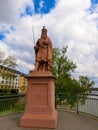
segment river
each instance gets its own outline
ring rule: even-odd
[[[94,116],[98,117],[98,91],[91,91],[91,93],[89,93],[93,95],[89,95],[87,99],[86,100],[84,105],[81,105],[79,102],[78,109],[79,111],[85,113],[87,113]]]

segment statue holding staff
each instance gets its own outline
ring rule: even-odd
[[[36,41],[36,46],[34,46],[35,52],[35,70],[33,71],[50,71],[50,70],[52,66],[52,45],[51,41],[49,37],[47,37],[47,28],[46,30],[45,26],[43,26],[41,37],[42,38],[38,39],[37,43]]]

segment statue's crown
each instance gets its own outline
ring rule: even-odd
[[[45,26],[43,26],[42,33],[47,33],[47,28],[46,30]]]

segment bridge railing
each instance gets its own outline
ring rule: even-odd
[[[98,95],[90,94],[89,94],[86,99],[84,104],[81,104],[79,101],[78,106],[78,111],[84,113],[89,114],[93,116],[98,117]]]
[[[14,110],[14,108],[18,110],[19,110],[24,107],[24,105],[26,101],[26,95],[3,95],[5,96],[0,96],[0,112],[2,112],[10,110]],[[20,108],[20,109],[17,108],[21,107]]]
[[[57,107],[55,108],[64,110],[73,111],[79,113],[83,113],[88,114],[94,116],[98,118],[98,95],[91,94],[87,94],[75,95],[75,94],[71,96],[67,94],[68,95],[64,94],[59,94],[57,95],[56,96],[56,103],[57,101],[56,106]]]
[[[98,118],[98,95],[91,94],[85,95],[87,94],[79,95],[74,95],[76,94],[69,96],[71,95],[65,94],[59,94],[55,96],[56,102],[56,108],[59,109],[71,111],[73,111],[77,113],[84,113],[94,116]],[[0,96],[0,113],[4,112],[5,111],[11,110],[12,112],[14,109],[14,108],[19,112],[24,110],[25,109],[26,99],[26,95],[8,95],[4,96]]]

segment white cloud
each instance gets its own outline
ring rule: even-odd
[[[25,0],[20,0],[18,3],[17,0],[9,0],[5,2],[6,1],[0,0],[0,22],[4,24],[17,24],[15,23],[19,21],[19,17],[20,13],[24,13],[24,11],[26,7],[26,6],[30,6],[32,8],[32,12],[34,10],[34,6],[33,5],[32,0],[27,0],[29,1]]]
[[[67,55],[76,63],[78,67],[76,71],[79,75],[96,76],[98,77],[97,65],[98,60],[97,56],[98,44],[98,30],[96,26],[98,26],[98,20],[97,7],[96,10],[93,14],[90,14],[88,10],[90,6],[90,0],[77,0],[73,1],[67,0],[66,1],[62,0],[57,0],[57,2],[55,8],[50,11],[50,13],[46,14],[42,17],[38,14],[32,16],[19,17],[21,11],[23,13],[27,5],[32,6],[32,10],[34,8],[31,0],[27,1],[28,0],[22,0],[18,2],[15,0],[8,0],[10,1],[5,3],[7,4],[5,5],[3,0],[1,0],[0,3],[0,15],[0,21],[2,26],[5,22],[6,24],[5,29],[6,27],[9,31],[10,32],[5,35],[5,40],[1,42],[0,43],[0,49],[2,44],[2,50],[4,50],[4,52],[9,53],[15,55],[18,59],[19,66],[21,66],[26,70],[30,70],[28,69],[33,68],[34,58],[34,53],[33,46],[34,44],[33,39],[32,26],[33,24],[35,35],[35,40],[36,40],[40,37],[41,31],[42,26],[45,25],[48,30],[48,35],[51,39],[53,44],[53,47],[61,47],[68,44],[68,51]],[[15,31],[11,30],[9,24],[14,25]],[[41,0],[42,4],[39,6],[42,8],[44,3]],[[2,6],[4,8],[1,8],[1,4]],[[2,29],[1,26],[0,29]]]
[[[9,50],[10,50],[8,46],[2,41],[0,41],[0,51],[4,53],[5,55],[5,59],[9,54]]]
[[[39,7],[40,5],[40,9],[43,8],[45,2],[42,0],[40,0]]]

